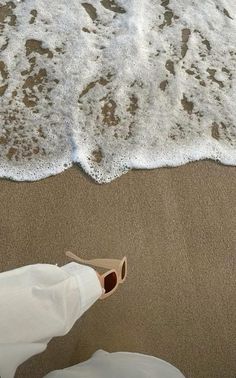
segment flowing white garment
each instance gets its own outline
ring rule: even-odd
[[[164,361],[154,357],[141,354],[124,352],[110,353],[100,350],[92,356],[92,358],[85,362],[62,370],[49,373],[45,378],[184,378],[181,372],[173,366]]]
[[[96,273],[92,268],[75,263],[70,263],[60,268],[53,265],[43,264],[31,265],[0,274],[0,378],[13,378],[18,366],[32,356],[45,350],[51,338],[64,335],[68,332],[76,321],[102,294],[102,289]]]
[[[75,322],[102,294],[102,289],[96,273],[92,268],[75,263],[70,263],[60,268],[53,265],[43,264],[31,265],[0,274],[0,378],[13,378],[17,367],[32,356],[45,350],[50,339],[55,336],[65,335],[71,328]],[[122,352],[114,353],[108,353],[100,350],[88,361],[66,369],[49,373],[46,378],[125,378],[185,378],[178,370],[169,364],[154,357],[139,354]]]

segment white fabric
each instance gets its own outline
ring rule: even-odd
[[[65,335],[71,328],[76,321],[102,294],[102,288],[96,273],[92,268],[72,262],[61,268],[55,265],[43,264],[31,265],[0,274],[0,378],[13,378],[18,366],[30,357],[45,350],[50,339],[55,336]]]
[[[60,268],[54,265],[41,264],[24,267],[0,274],[0,378],[13,378],[18,366],[32,356],[45,350],[50,339],[55,336],[65,335],[71,328],[75,322],[102,294],[102,289],[96,273],[92,268],[75,263],[70,263]],[[157,358],[140,354],[123,352],[111,353],[100,350],[95,353],[90,360],[63,370],[51,372],[44,378],[185,378],[182,374],[173,366]]]
[[[124,352],[110,353],[100,350],[99,350],[87,361],[71,367],[69,368],[52,372],[45,376],[45,378],[185,378],[180,371],[168,363],[164,361],[154,357],[141,354]]]

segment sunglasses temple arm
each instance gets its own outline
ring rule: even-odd
[[[86,260],[82,259],[77,256],[71,252],[69,251],[65,252],[66,256],[71,258],[79,262],[86,263],[89,265],[92,265],[98,267],[107,268],[111,268],[112,266],[112,264],[108,261],[105,260],[107,259],[102,259],[102,261],[98,260],[100,259]]]
[[[84,260],[82,259],[77,256],[71,252],[70,251],[66,251],[65,254],[66,256],[76,261],[84,263],[88,263],[90,261]]]

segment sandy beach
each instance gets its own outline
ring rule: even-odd
[[[236,168],[211,161],[201,161],[174,168],[163,168],[152,170],[133,170],[108,184],[98,185],[91,177],[106,183],[122,174],[127,167],[146,168],[180,164],[207,157],[230,165],[236,163],[235,103],[236,29],[234,4],[226,1],[184,2],[173,1],[119,2],[107,0],[84,3],[62,1],[57,2],[9,1],[0,5],[0,94],[1,98],[0,127],[0,176],[22,180],[18,182],[0,178],[0,272],[31,264],[44,263],[63,265],[70,261],[64,254],[69,250],[83,258],[128,258],[128,279],[108,300],[97,302],[74,326],[66,336],[52,340],[45,352],[32,358],[19,367],[15,378],[42,378],[50,371],[64,368],[88,359],[96,350],[140,352],[166,360],[182,371],[186,378],[236,378]],[[39,181],[29,182],[63,170],[74,162],[82,165],[89,176],[76,165],[60,174]]]
[[[97,185],[76,166],[61,174],[38,182],[23,183],[0,180],[1,243],[0,250],[0,266],[3,271],[27,264],[42,263],[63,264],[67,262],[64,252],[68,250],[87,258],[102,257],[118,258],[127,255],[129,266],[127,282],[107,301],[99,302],[78,321],[70,333],[64,337],[53,340],[46,351],[28,361],[18,369],[17,378],[41,378],[49,371],[66,367],[88,358],[97,348],[109,351],[130,351],[151,354],[164,359],[178,367],[189,378],[234,378],[236,370],[236,303],[235,298],[236,200],[235,196],[236,178],[235,167],[229,167],[206,161],[190,164],[177,168],[166,168],[149,171],[132,171],[109,184]]]

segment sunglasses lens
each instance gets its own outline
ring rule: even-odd
[[[122,280],[125,278],[126,272],[126,262],[124,261],[122,268],[121,274]]]
[[[111,273],[104,278],[104,285],[105,293],[109,293],[112,289],[113,290],[117,283],[117,277],[115,272],[113,272]]]

